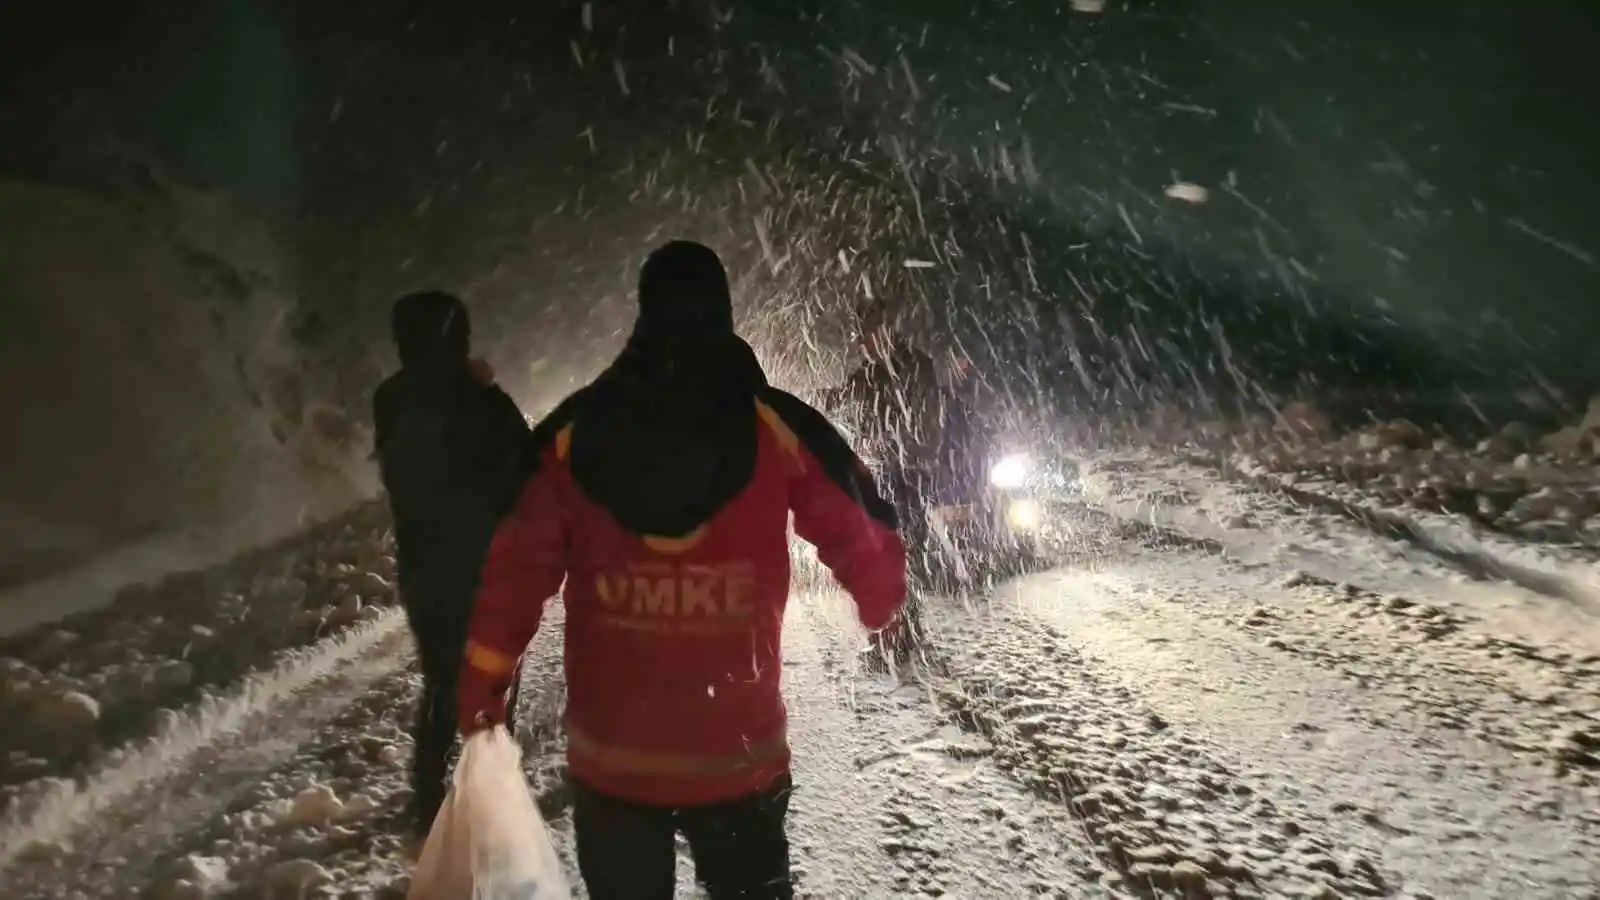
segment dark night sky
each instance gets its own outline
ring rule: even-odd
[[[592,356],[617,327],[628,273],[655,228],[716,220],[714,208],[681,215],[682,191],[722,199],[756,186],[749,169],[781,173],[825,199],[768,203],[792,211],[772,236],[795,254],[789,277],[753,282],[752,316],[786,307],[800,292],[854,289],[827,271],[840,247],[884,259],[942,253],[959,263],[914,278],[926,304],[955,319],[1001,285],[1010,300],[969,316],[994,323],[1042,320],[1031,365],[1066,372],[1062,340],[1103,361],[1166,341],[1144,374],[1185,384],[1184,366],[1218,369],[1218,326],[1236,360],[1279,390],[1306,374],[1351,391],[1383,378],[1437,393],[1456,383],[1541,375],[1577,396],[1599,385],[1597,270],[1600,137],[1593,88],[1583,86],[1600,16],[1583,2],[1114,2],[1098,17],[1072,12],[1068,2],[931,3],[926,0],[741,4],[713,28],[702,4],[594,3],[589,31],[578,3],[176,1],[144,4],[11,2],[0,14],[9,126],[0,161],[15,177],[106,184],[108,140],[140,147],[191,179],[228,189],[278,216],[298,262],[303,334],[334,348],[370,337],[391,294],[427,280],[470,290],[510,340]],[[727,215],[725,248],[749,272],[761,272],[748,196]],[[1211,201],[1192,207],[1161,195],[1174,178],[1206,185]],[[931,225],[871,227],[921,200]],[[841,197],[864,206],[857,218],[818,216]],[[1021,233],[1036,264],[1024,273]],[[1085,313],[1082,286],[1099,299]]]

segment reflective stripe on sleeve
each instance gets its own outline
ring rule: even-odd
[[[465,657],[467,664],[473,668],[488,675],[497,676],[508,674],[514,670],[518,661],[518,657],[506,654],[486,646],[474,640],[467,642]]]

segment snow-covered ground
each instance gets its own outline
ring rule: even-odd
[[[1581,563],[1522,541],[1506,560],[1567,582],[1509,582],[1402,534],[1383,534],[1333,508],[1306,510],[1284,495],[1171,456],[1131,452],[1088,461],[1085,506],[1071,510],[1060,556],[980,593],[932,600],[931,671],[912,681],[862,673],[854,657],[861,640],[846,599],[828,589],[796,590],[788,618],[784,662],[797,764],[792,835],[803,897],[1092,897],[1590,897],[1600,880],[1600,630],[1581,594],[1551,596],[1550,584],[1584,585]],[[0,897],[402,896],[406,877],[398,840],[414,682],[404,630],[390,604],[382,508],[370,507],[298,539],[0,644],[0,718],[28,724],[0,737]],[[528,771],[568,864],[572,863],[555,713],[559,697],[558,612],[530,653]],[[686,859],[679,880],[692,895]]]

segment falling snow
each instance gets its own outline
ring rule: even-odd
[[[682,15],[659,27],[587,1],[537,20],[550,37],[474,63],[515,73],[461,86],[437,127],[374,143],[351,173],[396,154],[394,216],[349,238],[384,268],[341,287],[353,295],[405,278],[464,279],[473,302],[497,313],[527,383],[508,386],[533,414],[594,373],[626,335],[637,257],[653,243],[684,234],[714,243],[729,265],[741,326],[775,383],[815,402],[851,436],[871,430],[860,409],[826,400],[860,359],[852,335],[869,300],[939,362],[938,388],[983,410],[970,442],[1035,491],[1021,508],[1045,535],[1019,555],[939,537],[954,576],[926,592],[930,635],[915,666],[885,675],[861,670],[852,608],[798,541],[784,661],[796,758],[793,840],[802,890],[813,896],[1580,896],[1600,879],[1600,702],[1594,617],[1600,614],[1600,385],[1583,381],[1594,334],[1560,316],[1508,320],[1564,283],[1590,284],[1595,238],[1576,216],[1534,205],[1546,174],[1485,161],[1469,187],[1440,161],[1459,136],[1420,110],[1401,134],[1372,113],[1395,95],[1443,90],[1422,62],[1369,60],[1380,94],[1361,94],[1334,76],[1366,59],[1286,5],[1236,44],[1216,40],[1207,11],[1072,0],[1079,17],[1039,9],[1005,32],[1001,10],[893,24],[719,3],[709,24]],[[402,890],[407,877],[397,838],[414,685],[394,599],[391,524],[370,504],[274,547],[123,593],[112,606],[0,640],[0,716],[19,725],[0,744],[0,895],[9,896],[218,896]],[[528,686],[538,701],[524,765],[574,863],[557,719],[561,692],[559,610],[529,655]],[[326,469],[366,463],[358,439],[318,438],[297,406],[293,452]],[[354,62],[325,118],[335,137],[381,106]],[[910,424],[863,453],[877,467],[909,458]],[[908,423],[916,392],[899,382],[885,407]],[[1479,309],[1456,294],[1516,293]],[[1142,36],[1148,19],[1183,39]]]

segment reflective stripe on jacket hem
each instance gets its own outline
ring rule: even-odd
[[[747,744],[738,755],[692,755],[659,753],[630,749],[600,742],[568,722],[565,726],[568,743],[568,753],[575,763],[587,769],[627,776],[692,780],[725,778],[785,761],[790,753],[785,730],[765,742]]]

